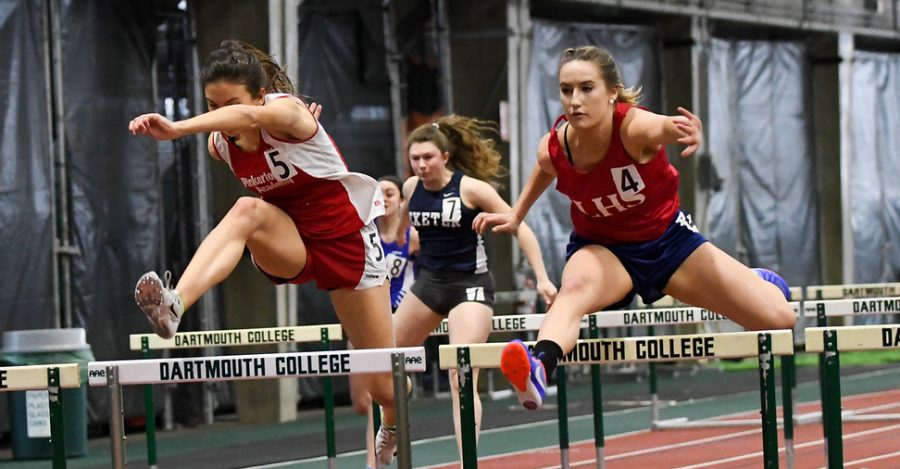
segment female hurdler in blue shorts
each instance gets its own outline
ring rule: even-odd
[[[666,294],[686,303],[721,313],[748,329],[776,329],[793,327],[795,315],[785,298],[790,294],[786,283],[774,272],[746,267],[710,243],[696,229],[689,215],[681,210],[678,195],[678,173],[665,156],[664,145],[680,143],[687,146],[681,156],[690,156],[702,143],[701,120],[681,107],[679,116],[663,116],[635,107],[640,91],[624,88],[617,68],[609,53],[593,46],[565,50],[559,68],[559,91],[565,113],[539,143],[536,165],[511,212],[481,213],[472,224],[476,231],[515,232],[536,198],[556,179],[557,189],[571,199],[570,212],[574,228],[569,242],[559,295],[548,311],[532,355],[519,340],[508,343],[501,358],[501,369],[515,389],[521,404],[529,410],[542,406],[547,375],[554,371],[561,357],[572,350],[579,334],[581,317],[588,313],[627,305],[637,292],[648,304]]]

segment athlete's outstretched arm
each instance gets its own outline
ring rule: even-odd
[[[534,233],[525,222],[520,222],[516,237],[520,247],[525,255],[535,274],[537,291],[542,295],[545,302],[548,308],[553,302],[558,292],[556,287],[549,278],[542,256],[537,238]]]
[[[304,104],[292,96],[273,100],[264,105],[228,105],[185,120],[173,122],[157,113],[145,114],[137,117],[129,123],[129,131],[135,135],[147,135],[158,140],[170,140],[194,134],[214,131],[233,132],[262,128],[279,136],[301,140],[312,136],[317,128],[316,118]]]
[[[517,223],[517,231],[514,233],[522,250],[533,269],[535,274],[537,289],[548,306],[552,303],[556,296],[557,289],[553,282],[549,279],[536,236],[526,223]],[[491,185],[485,182],[464,176],[460,189],[465,192],[465,198],[474,201],[477,206],[485,212],[502,213],[512,213],[510,207],[502,198]]]
[[[492,232],[512,234],[518,233],[518,227],[534,203],[547,188],[554,179],[556,175],[551,163],[547,143],[549,139],[549,133],[540,140],[538,147],[537,163],[532,171],[511,211],[490,213],[484,212],[477,215],[473,222],[473,229],[482,235],[489,227],[493,226]]]
[[[630,154],[635,156],[654,155],[660,146],[679,143],[687,147],[681,152],[681,156],[686,157],[694,153],[703,144],[703,134],[702,123],[699,118],[683,107],[677,107],[680,115],[674,116],[659,115],[652,112],[637,108],[633,108],[624,119],[621,128],[621,134],[623,143]]]

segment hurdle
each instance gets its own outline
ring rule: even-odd
[[[653,325],[692,325],[718,323],[730,319],[717,313],[702,308],[686,306],[675,306],[651,310],[643,309],[601,311],[581,317],[581,328],[588,330],[589,339],[599,339],[599,328],[606,328],[640,326],[647,326],[651,337]],[[650,362],[651,420],[651,428],[656,429],[695,428],[711,428],[727,426],[746,426],[758,424],[756,420],[740,420],[689,422],[684,419],[678,419],[663,421],[659,419],[659,405],[656,378],[653,368],[656,362]],[[564,469],[569,466],[566,381],[568,376],[564,367],[557,367],[556,378],[556,393],[558,408],[559,443],[561,460],[561,465]],[[496,316],[492,317],[491,332],[527,332],[539,330],[546,314]],[[593,364],[591,368],[591,375],[593,402],[593,411],[595,416],[602,414],[602,385],[599,365]],[[595,420],[595,436],[597,446],[604,446],[604,432],[602,420]],[[443,320],[431,335],[444,335],[448,333],[447,321]],[[790,403],[792,398],[790,388],[783,386],[784,402]],[[790,433],[791,423],[785,425],[786,435]],[[782,364],[791,355],[781,355]],[[797,302],[793,307],[799,314],[800,308]],[[790,438],[786,438],[787,446],[791,447],[792,442]],[[547,394],[553,395],[551,386]],[[786,403],[785,408],[792,407]],[[783,377],[783,383],[788,378]],[[507,394],[512,394],[510,389]]]
[[[557,399],[559,442],[561,465],[564,469],[569,467],[569,448],[566,381],[567,377],[565,368],[559,366],[556,371],[557,389],[556,395]],[[546,314],[525,314],[517,315],[492,316],[491,321],[491,333],[510,332],[531,332],[539,330]],[[430,335],[434,336],[447,335],[449,331],[447,319],[444,319]],[[587,317],[582,317],[582,327],[586,327],[588,321]],[[511,390],[503,394],[512,395]],[[495,395],[491,395],[492,399],[499,398]],[[489,395],[494,392],[488,391]]]
[[[62,389],[77,388],[81,387],[81,380],[78,364],[65,364],[34,365],[24,366],[0,367],[0,392],[46,390],[48,394],[50,429],[50,441],[52,449],[52,468],[57,469],[66,468],[66,456]]]
[[[804,317],[816,317],[816,328],[822,328],[828,327],[828,318],[835,317],[845,317],[864,315],[900,313],[900,295],[891,297],[854,298],[844,299],[816,300],[805,300],[804,305]],[[827,353],[820,352],[820,366],[819,370],[820,380],[820,390],[823,397],[822,406],[825,413],[825,403],[824,399],[826,375],[825,366],[827,359]],[[833,326],[833,328],[840,329],[853,326]],[[847,415],[845,419],[852,420],[856,417]],[[816,414],[808,414],[805,418]],[[827,418],[823,416],[824,423]],[[827,422],[822,425],[827,427]],[[827,433],[827,428],[822,430]]]
[[[807,286],[804,290],[803,301],[818,300],[831,300],[893,296],[900,296],[900,283],[870,283],[864,284],[820,285]],[[827,313],[825,308],[813,310],[809,310],[806,314],[817,317],[816,327],[827,327],[827,316],[840,316],[844,314]],[[825,358],[824,353],[819,353],[819,372],[820,395],[824,395],[824,370]],[[823,423],[823,432],[825,428]],[[846,326],[846,314],[845,319]]]
[[[202,348],[300,343],[321,342],[322,350],[330,350],[330,340],[341,340],[342,330],[339,324],[260,328],[187,332],[176,333],[171,339],[164,339],[155,334],[133,334],[129,336],[129,345],[131,350],[140,350],[143,359],[151,359],[151,350],[193,349]],[[322,376],[322,380],[326,427],[326,451],[330,466],[334,466],[336,459],[336,448],[334,422],[334,407],[333,384],[330,376]],[[152,469],[157,468],[157,451],[155,406],[152,384],[144,384],[144,391],[148,465]]]
[[[757,356],[759,361],[761,415],[765,468],[778,467],[778,453],[774,368],[773,356],[793,354],[793,336],[790,330],[621,338],[617,339],[590,339],[577,341],[575,348],[563,358],[560,365],[590,364],[594,366],[604,363],[652,362],[709,358],[743,358]],[[441,369],[459,369],[460,407],[463,454],[463,468],[477,468],[477,450],[475,442],[472,368],[499,368],[501,352],[505,343],[486,343],[488,344],[444,345],[439,348],[439,360]],[[601,439],[594,441],[598,468],[604,467],[604,453]],[[602,433],[602,413],[595,415],[595,431],[598,424]],[[595,403],[600,401],[600,396],[594,395]],[[533,342],[528,342],[528,346],[533,348]]]
[[[900,325],[873,325],[871,326],[817,327],[806,328],[806,350],[810,352],[820,352],[825,354],[825,394],[823,398],[823,421],[827,422],[826,429],[826,440],[828,468],[843,468],[842,421],[840,379],[840,352],[868,350],[900,349]],[[855,420],[881,421],[900,418],[898,414],[883,416],[868,416],[872,418],[858,418]]]
[[[821,328],[828,328],[828,317],[844,317],[864,315],[900,313],[900,295],[891,297],[871,297],[804,301],[804,316],[816,318],[816,328],[807,328],[806,331]],[[797,417],[800,421],[821,419],[823,426],[823,436],[826,442],[826,452],[831,460],[831,446],[827,443],[835,420],[839,426],[842,420],[848,421],[871,420],[877,417],[872,415],[858,416],[850,412],[843,414],[838,410],[837,415],[833,415],[832,406],[828,400],[831,392],[828,388],[830,379],[828,369],[830,358],[827,351],[819,351],[819,377],[821,408],[821,413],[810,413]],[[847,294],[855,296],[885,293],[894,293],[900,291],[900,283],[882,283],[880,284],[864,284],[808,287],[808,296],[831,297]],[[879,420],[899,420],[900,415],[894,414],[881,414]],[[834,326],[829,329],[841,330],[858,326]],[[811,336],[806,333],[807,351],[811,351],[809,341]]]
[[[298,352],[186,358],[153,359],[89,362],[88,367],[88,384],[93,387],[106,386],[110,391],[110,422],[112,466],[117,469],[124,468],[126,463],[122,386],[133,385],[162,384],[284,378],[305,378],[329,376],[343,376],[356,373],[376,373],[393,372],[398,421],[398,467],[411,468],[411,458],[408,422],[399,420],[408,417],[406,392],[395,384],[405,383],[407,371],[420,372],[425,371],[425,353],[423,347],[389,349],[369,349],[311,352]]]

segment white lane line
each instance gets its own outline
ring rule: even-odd
[[[760,433],[761,429],[754,429],[723,435],[719,435],[711,437],[650,448],[621,453],[605,457],[606,461],[614,460],[670,450],[727,440],[728,439],[741,437]],[[569,465],[572,467],[589,464],[594,464],[594,460],[583,462],[574,462]],[[561,469],[561,465],[556,465],[544,467],[540,469]]]
[[[856,464],[862,464],[874,461],[891,458],[893,457],[900,456],[900,451],[897,452],[870,457],[853,461],[844,462],[845,466]],[[822,469],[827,469],[823,467]]]
[[[706,467],[762,456],[763,451],[756,452],[717,460],[686,466],[682,466],[674,469],[696,469]],[[900,424],[884,427],[843,435],[843,441],[871,435],[891,430],[900,429]],[[817,446],[823,443],[825,439],[819,439],[800,444],[795,446],[795,450],[813,446]],[[784,452],[784,447],[779,447],[778,453]]]

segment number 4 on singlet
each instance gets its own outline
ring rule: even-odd
[[[643,203],[646,197],[641,193],[646,186],[634,164],[626,166],[615,168],[611,168],[612,175],[617,184],[617,190],[622,200],[628,202]]]

